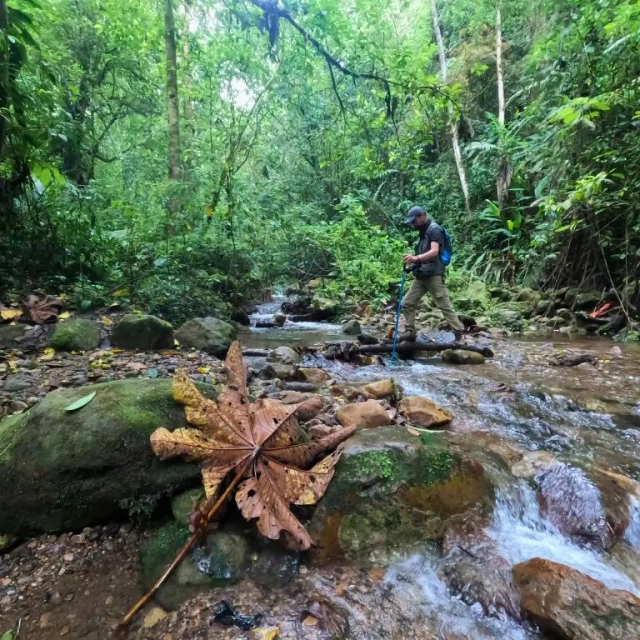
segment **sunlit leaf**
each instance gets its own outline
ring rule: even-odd
[[[22,310],[18,309],[2,309],[0,312],[0,317],[3,320],[14,320],[22,316]]]
[[[55,356],[55,349],[51,348],[45,348],[42,356],[40,356],[39,360],[42,361],[48,361],[52,360]]]
[[[97,393],[96,391],[95,391],[83,397],[66,407],[64,411],[71,412],[78,410],[86,405],[93,400]]]

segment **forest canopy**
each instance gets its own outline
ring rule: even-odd
[[[449,230],[455,242],[454,275],[552,290],[568,285],[615,291],[628,310],[640,301],[640,2],[629,0],[197,0],[0,0],[0,294],[63,293],[80,309],[122,301],[176,321],[220,309],[282,283],[327,276],[327,294],[381,302],[398,279],[402,254],[412,241],[402,223],[408,207],[420,203]]]

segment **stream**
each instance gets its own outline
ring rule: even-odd
[[[553,339],[495,338],[489,343],[496,356],[481,366],[451,366],[436,358],[360,367],[311,357],[307,364],[324,368],[341,383],[359,383],[393,377],[405,394],[423,396],[450,410],[455,418],[444,437],[482,462],[498,489],[495,510],[484,532],[511,566],[535,557],[561,562],[612,587],[640,595],[640,496],[631,497],[631,515],[620,542],[606,553],[593,544],[578,545],[542,514],[537,493],[530,480],[536,474],[517,464],[508,469],[515,452],[530,461],[555,459],[573,470],[571,490],[555,496],[567,513],[604,518],[604,503],[611,497],[599,492],[588,479],[604,471],[640,480],[640,348],[636,345],[617,346],[603,339],[569,338],[558,334]],[[468,607],[460,597],[452,596],[441,576],[441,556],[431,548],[396,560],[377,585],[360,589],[355,585],[339,598],[334,593],[331,600],[349,612],[351,638],[418,638],[530,640],[546,637],[533,627],[515,622],[497,611],[488,617],[478,603]],[[306,346],[329,340],[347,340],[339,326],[325,323],[287,323],[278,329],[252,329],[243,339],[246,347]],[[548,364],[553,355],[564,353],[588,353],[600,359],[598,366],[561,367]],[[335,576],[330,571],[314,573],[315,588],[328,594]],[[293,623],[281,630],[282,638],[319,637]],[[281,297],[260,307],[252,319],[266,319],[280,309]]]

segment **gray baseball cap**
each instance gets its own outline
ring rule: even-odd
[[[407,224],[412,224],[417,217],[421,215],[426,214],[426,212],[421,206],[415,206],[409,210],[405,222]]]

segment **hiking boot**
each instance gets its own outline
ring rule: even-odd
[[[414,331],[406,331],[403,333],[399,334],[397,340],[398,344],[402,342],[415,342],[417,338],[417,333]],[[387,337],[382,340],[382,344],[393,344],[394,341],[393,334],[391,334],[391,337]]]

